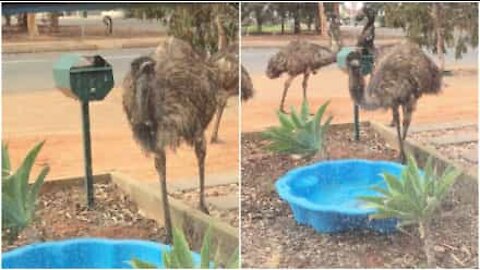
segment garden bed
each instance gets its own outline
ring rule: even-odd
[[[425,261],[422,245],[413,228],[405,228],[406,232],[387,235],[382,235],[367,231],[358,231],[340,234],[318,234],[312,229],[295,223],[288,205],[279,198],[274,188],[275,180],[290,169],[315,162],[296,159],[287,155],[271,154],[261,148],[266,144],[257,133],[242,135],[242,267],[323,268],[333,267],[350,268],[367,268],[371,267],[384,268],[423,267]],[[435,242],[434,248],[438,267],[472,268],[477,267],[477,241],[478,237],[477,224],[478,216],[477,205],[463,202],[458,197],[465,196],[477,196],[477,191],[470,189],[471,194],[463,194],[457,191],[462,184],[460,180],[455,184],[451,193],[442,206],[441,215],[434,219],[432,229]],[[360,143],[353,140],[353,130],[351,125],[342,125],[332,126],[327,137],[328,159],[356,158],[378,160],[397,160],[397,151],[387,144],[384,139],[367,124],[362,124]]]
[[[97,181],[94,185],[96,202],[93,210],[86,209],[84,185],[81,181],[66,184],[47,182],[40,196],[36,213],[36,221],[24,230],[16,241],[12,244],[7,244],[7,240],[3,240],[2,251],[6,251],[19,246],[41,241],[46,241],[80,237],[93,237],[141,239],[166,243],[166,232],[163,227],[154,220],[146,218],[140,214],[136,203],[111,181]]]

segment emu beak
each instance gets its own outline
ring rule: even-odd
[[[355,59],[349,62],[349,64],[350,66],[355,67],[360,67],[360,61],[357,59]]]

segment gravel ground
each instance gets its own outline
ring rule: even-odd
[[[478,164],[471,160],[464,157],[464,154],[474,149],[478,149],[478,142],[470,142],[453,144],[441,145],[437,145],[431,142],[431,139],[442,136],[452,136],[464,134],[477,134],[478,130],[478,126],[467,126],[465,127],[439,130],[419,132],[409,134],[409,137],[425,145],[429,145],[451,160],[457,162],[466,168],[470,168],[472,166],[478,166]]]
[[[17,241],[10,245],[3,239],[2,251],[6,251],[19,246],[41,241],[57,240],[78,237],[135,238],[161,242],[165,243],[165,230],[156,221],[146,218],[139,214],[136,204],[117,187],[112,183],[94,184],[96,203],[94,210],[86,209],[83,185],[56,186],[40,195],[36,216],[36,221],[22,232]]]
[[[239,216],[238,209],[228,210],[220,209],[211,204],[210,203],[209,208],[210,215],[225,222],[231,224],[234,228],[238,228],[239,224]],[[238,184],[230,184],[228,185],[223,185],[210,187],[206,187],[205,192],[207,203],[209,197],[215,197],[232,194],[238,194]],[[175,192],[169,194],[175,198],[181,200],[193,207],[198,207],[199,197],[199,188],[188,190]]]
[[[287,171],[295,167],[312,163],[304,160],[295,160],[286,155],[271,154],[262,150],[264,143],[257,134],[242,135],[242,223],[242,267],[321,268],[337,267],[344,268],[405,268],[422,267],[425,261],[422,246],[415,234],[415,228],[405,228],[405,232],[388,235],[383,235],[367,231],[358,231],[340,234],[319,234],[308,227],[295,224],[288,205],[281,201],[274,189],[274,181]],[[473,268],[478,267],[477,248],[478,231],[477,226],[478,216],[477,205],[461,204],[456,196],[478,196],[476,191],[471,194],[458,194],[453,191],[457,189],[457,181],[451,194],[442,205],[442,214],[433,221],[432,230],[438,267]],[[328,144],[329,159],[356,158],[395,160],[398,153],[386,145],[383,139],[366,125],[362,127],[361,142],[356,142],[352,139],[352,127],[333,127],[328,134]]]

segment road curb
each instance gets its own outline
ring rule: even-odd
[[[51,52],[83,51],[88,50],[111,49],[141,48],[155,47],[165,38],[160,38],[156,40],[122,41],[114,40],[108,41],[102,40],[98,42],[92,41],[80,41],[76,43],[54,42],[47,42],[43,44],[39,42],[35,44],[22,44],[8,43],[2,45],[2,54],[15,54],[28,53]]]

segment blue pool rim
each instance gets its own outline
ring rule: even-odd
[[[171,246],[158,242],[134,239],[119,239],[97,238],[86,237],[84,238],[75,238],[64,240],[40,242],[35,243],[19,247],[6,252],[2,252],[2,268],[26,268],[21,266],[17,267],[19,259],[25,256],[29,256],[31,253],[40,248],[44,249],[48,248],[57,249],[64,247],[75,245],[99,243],[97,244],[120,248],[123,246],[141,246],[156,252],[159,251],[158,255],[152,263],[158,266],[163,266],[163,262],[159,265],[157,260],[162,260],[162,256],[160,252],[169,251],[171,250]],[[121,261],[116,263],[123,263],[124,268],[132,268],[128,265],[128,261],[135,258],[140,259],[141,256],[134,256],[127,260]],[[192,257],[196,265],[200,262],[200,255],[192,251]],[[32,268],[43,268],[41,266]],[[101,267],[105,269],[110,267]]]
[[[321,167],[334,165],[341,166],[344,164],[354,163],[368,165],[380,165],[384,167],[390,167],[396,170],[402,171],[405,166],[402,164],[394,162],[381,160],[346,159],[341,159],[339,160],[331,160],[319,162],[305,166],[298,167],[289,171],[278,179],[275,183],[276,190],[280,198],[288,203],[292,209],[294,207],[303,211],[325,215],[332,214],[332,215],[349,216],[353,218],[357,217],[359,218],[368,216],[375,213],[375,210],[371,208],[344,209],[340,209],[335,205],[321,205],[311,202],[303,197],[292,194],[291,189],[289,185],[289,181],[294,181],[293,178],[305,170],[321,168]],[[314,226],[312,218],[308,221],[298,220],[294,212],[294,216],[297,221],[302,224],[307,224]],[[390,222],[394,222],[394,219],[390,219]],[[387,229],[388,233],[393,230]],[[381,228],[377,231],[383,231]]]

